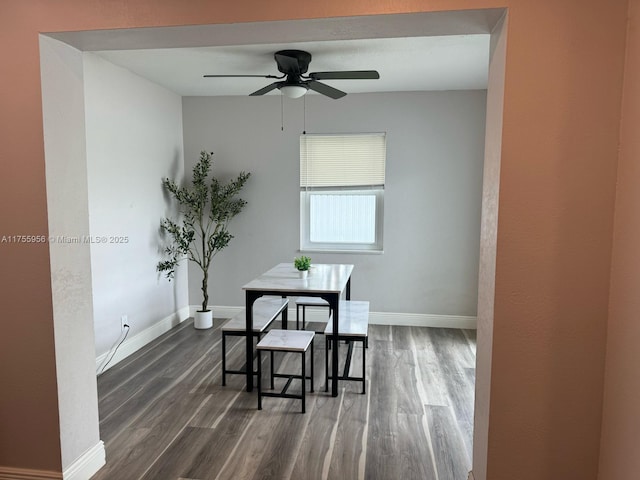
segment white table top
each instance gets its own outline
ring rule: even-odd
[[[292,262],[279,264],[242,287],[245,290],[284,292],[294,292],[302,295],[306,292],[327,293],[341,293],[345,288],[353,270],[353,264],[312,264],[307,278],[301,279]]]

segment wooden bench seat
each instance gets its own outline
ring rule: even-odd
[[[253,329],[251,333],[259,342],[261,336],[278,316],[282,315],[282,322],[286,324],[287,318],[287,308],[289,302],[287,298],[265,296],[255,301],[253,308]],[[237,370],[227,369],[226,360],[226,342],[227,336],[246,336],[246,310],[244,309],[222,326],[222,385],[226,386],[226,374],[246,374],[246,365]],[[257,374],[257,370],[252,373]]]
[[[366,349],[368,338],[369,308],[369,302],[365,301],[340,301],[339,310],[339,331],[338,340],[344,340],[348,342],[348,351],[342,376],[337,377],[340,380],[353,381],[358,381],[362,382],[362,394],[366,394]],[[362,352],[363,357],[362,364],[362,377],[357,377],[349,376],[349,373],[353,351],[354,342],[362,342],[363,347]],[[326,340],[325,358],[326,378],[325,391],[328,391],[328,383],[331,378],[329,374],[329,349],[331,348],[333,339],[333,320],[330,319],[324,332]]]

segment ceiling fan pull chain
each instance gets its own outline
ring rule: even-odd
[[[284,118],[283,120],[284,114],[283,101],[283,97],[284,96],[280,95],[281,103],[281,131],[284,131]]]
[[[306,94],[303,98],[303,134],[306,135]]]

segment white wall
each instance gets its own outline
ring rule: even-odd
[[[482,214],[481,227],[477,328],[476,371],[473,441],[473,480],[487,480],[487,468],[491,391],[493,332],[497,245],[498,213],[504,103],[504,91],[508,22],[506,14],[492,32],[487,97],[487,125],[485,143]]]
[[[186,266],[180,269],[175,280],[169,283],[155,271],[159,259],[159,226],[161,218],[171,213],[161,183],[163,177],[181,178],[183,171],[182,119],[181,97],[91,53],[84,53],[84,66],[90,231],[93,238],[107,236],[107,243],[91,243],[91,261],[96,348],[98,355],[104,354],[120,336],[120,315],[127,315],[130,328],[129,339],[164,319],[177,323],[176,312],[187,306]],[[126,237],[125,243],[111,243],[111,237]]]
[[[351,94],[338,101],[315,95],[306,96],[306,131],[312,133],[387,132],[387,163],[385,201],[384,254],[310,254],[315,263],[353,263],[352,299],[369,299],[372,311],[383,312],[476,316],[486,91],[481,91],[377,94]],[[189,173],[202,148],[214,152],[214,173],[228,179],[242,169],[253,173],[242,195],[250,203],[231,225],[231,232],[237,237],[213,261],[210,285],[210,305],[244,305],[241,286],[276,263],[291,261],[299,250],[299,135],[303,129],[303,100],[284,99],[284,131],[281,131],[280,97],[275,94],[262,97],[187,97],[183,99],[185,170]],[[189,272],[190,304],[200,303],[200,275],[193,267]]]
[[[95,372],[95,350],[93,342],[92,285],[89,244],[59,242],[58,237],[79,238],[89,234],[87,181],[84,128],[83,69],[81,52],[65,44],[41,35],[40,46],[48,213],[49,241],[56,355],[56,367],[60,429],[61,460],[64,478],[87,478],[104,464],[104,447],[99,438],[98,423],[97,390]]]

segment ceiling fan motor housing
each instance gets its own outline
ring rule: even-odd
[[[281,73],[298,75],[306,73],[312,58],[311,54],[307,52],[299,50],[282,50],[275,53],[274,56],[278,69]]]

